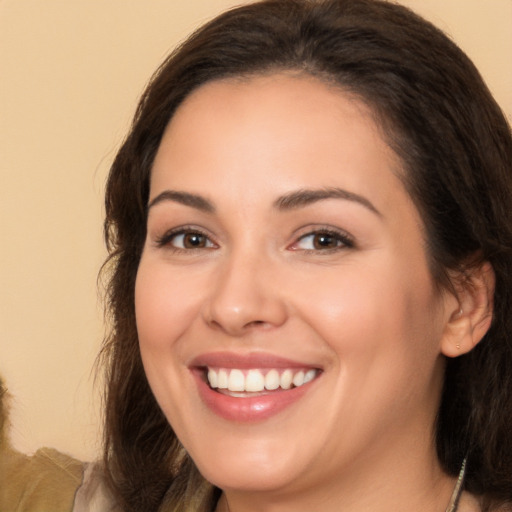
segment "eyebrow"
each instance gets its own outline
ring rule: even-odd
[[[280,197],[274,202],[274,206],[281,211],[293,210],[307,206],[322,200],[331,199],[341,199],[351,201],[358,203],[377,215],[382,216],[378,209],[366,198],[358,194],[336,187],[318,189],[301,189],[284,195]]]
[[[288,211],[302,208],[323,200],[330,199],[339,199],[351,201],[358,203],[377,215],[381,217],[381,214],[373,204],[366,198],[358,194],[336,187],[318,189],[301,189],[281,196],[274,201],[274,207],[281,211]],[[200,195],[187,192],[170,190],[165,190],[149,202],[148,206],[148,210],[159,203],[166,201],[176,202],[199,210],[208,213],[213,213],[217,210],[212,202]]]
[[[173,201],[199,210],[208,213],[215,213],[215,206],[207,199],[199,195],[186,192],[169,190],[165,190],[149,202],[148,206],[148,210],[159,203],[166,201]]]

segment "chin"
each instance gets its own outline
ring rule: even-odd
[[[193,457],[194,461],[200,472],[209,482],[222,489],[228,489],[242,491],[273,491],[286,487],[301,475],[300,467],[307,466],[305,461],[267,446],[262,450],[260,442],[251,447],[249,442],[236,446],[217,445],[215,453],[209,452]]]
[[[257,468],[250,464],[234,464],[229,467],[226,464],[222,463],[214,467],[200,467],[199,469],[202,475],[211,483],[217,487],[224,490],[235,490],[241,492],[269,492],[276,491],[287,486],[293,479],[293,475],[288,471],[283,472],[276,468],[272,468],[268,470]]]

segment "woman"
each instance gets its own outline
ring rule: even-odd
[[[312,510],[377,511],[505,510],[512,498],[511,322],[512,230],[512,141],[506,121],[468,58],[441,32],[403,7],[378,0],[272,0],[231,10],[200,29],[163,63],[143,96],[131,130],[112,167],[107,186],[105,235],[110,252],[112,332],[104,353],[108,361],[105,472],[116,501],[123,510],[251,511]]]

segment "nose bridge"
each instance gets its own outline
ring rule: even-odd
[[[286,317],[286,308],[282,297],[274,283],[273,273],[274,266],[272,260],[265,251],[255,250],[254,246],[248,244],[242,247],[233,248],[226,256],[219,267],[206,307],[205,318],[210,325],[221,329],[233,335],[241,335],[255,327],[266,327],[277,326],[283,323]]]

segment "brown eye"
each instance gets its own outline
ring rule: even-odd
[[[340,246],[340,242],[339,238],[327,233],[318,233],[313,236],[312,242],[314,249],[330,249],[335,248]]]
[[[354,244],[351,238],[343,232],[318,230],[318,231],[309,233],[302,236],[291,247],[292,250],[316,251],[328,251],[339,250],[353,247]]]
[[[208,240],[205,236],[199,233],[187,233],[182,235],[183,239],[182,244],[184,249],[191,249],[202,248],[207,247]]]
[[[157,241],[158,246],[162,247],[166,246],[178,250],[184,250],[207,249],[214,248],[215,244],[210,239],[207,235],[197,231],[187,230],[179,230],[181,231],[168,233]]]

